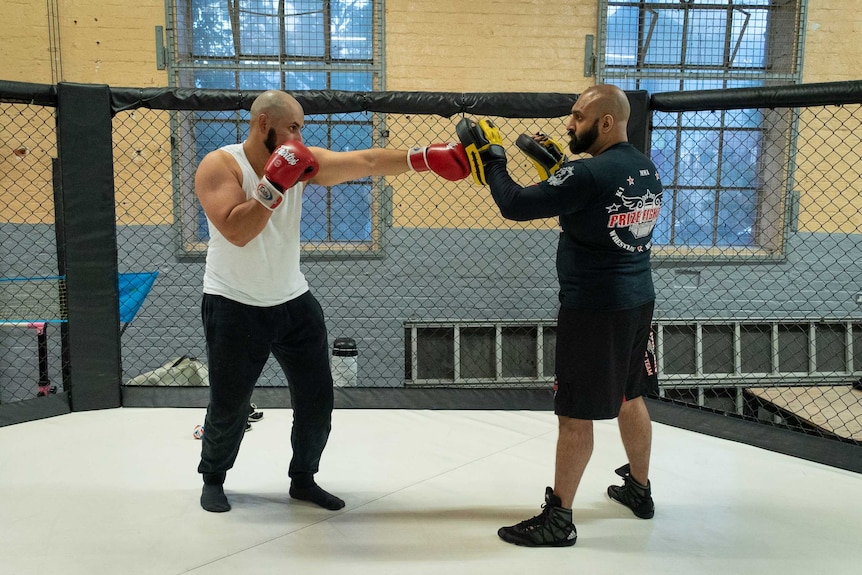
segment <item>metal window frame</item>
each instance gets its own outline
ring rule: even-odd
[[[644,1],[638,2],[627,2],[616,0],[599,0],[597,11],[597,32],[595,46],[595,74],[597,83],[612,83],[617,80],[669,79],[710,79],[728,81],[756,78],[770,84],[797,83],[802,82],[802,70],[808,0],[791,0],[778,4],[774,3],[758,5],[742,0],[725,0],[726,5],[706,4],[683,2],[676,4]],[[767,9],[790,18],[789,5],[794,9],[793,16],[799,35],[794,46],[790,73],[773,72],[768,64],[759,72],[753,72],[749,69],[735,69],[729,64],[739,47],[739,38],[735,44],[729,27],[725,32],[725,52],[732,57],[719,66],[686,66],[685,61],[685,35],[688,30],[688,16],[692,11],[724,9],[731,11],[748,8]],[[783,190],[757,189],[758,201],[774,205],[783,205],[784,209],[773,211],[757,209],[755,213],[756,229],[769,229],[769,237],[765,242],[753,237],[751,246],[719,246],[715,241],[718,222],[713,222],[713,246],[674,243],[673,236],[668,244],[654,245],[653,254],[657,259],[684,260],[710,255],[731,260],[741,258],[751,261],[773,261],[783,259],[785,248],[785,234],[794,225],[789,216],[793,206],[793,161],[795,156],[798,115],[794,112],[790,121],[786,123],[786,152],[790,159],[787,180]],[[680,63],[676,66],[670,64],[654,65],[644,63],[646,50],[639,50],[636,63],[630,67],[608,66],[605,59],[608,41],[608,11],[611,6],[638,7],[642,14],[655,13],[655,9],[684,11],[685,16]],[[639,38],[639,46],[649,45],[656,22],[655,18],[650,22],[645,21],[643,29],[644,38]],[[722,191],[733,189],[722,185],[716,174],[714,209],[717,219]],[[675,180],[665,185],[666,192],[675,189]],[[726,130],[723,125],[714,128],[720,131],[719,142]],[[677,134],[682,129],[681,122],[677,122]],[[782,197],[764,197],[768,194],[774,196],[778,192]]]
[[[332,59],[329,54],[329,25],[323,25],[324,45],[327,57],[296,57],[284,54],[269,56],[238,53],[229,58],[207,58],[208,62],[203,65],[198,57],[189,52],[187,60],[180,57],[178,43],[190,37],[190,32],[181,28],[191,23],[188,13],[181,13],[181,9],[190,7],[190,0],[165,0],[166,24],[165,46],[157,46],[157,52],[163,53],[170,87],[183,87],[183,76],[188,77],[198,70],[228,69],[237,74],[243,71],[261,70],[278,71],[280,80],[279,89],[284,89],[286,71],[325,71],[329,87],[332,71],[370,72],[375,90],[385,90],[384,57],[384,0],[372,0],[372,60]],[[190,215],[200,209],[191,183],[197,163],[190,150],[196,149],[193,142],[195,120],[181,117],[180,112],[171,112],[170,128],[175,143],[172,147],[172,173],[175,220],[177,235],[176,255],[180,257],[202,258],[206,252],[206,242],[197,238],[197,220]],[[344,241],[331,239],[303,241],[301,245],[303,257],[309,259],[350,256],[363,257],[381,257],[383,250],[382,231],[385,225],[390,192],[383,178],[370,178],[370,198],[368,216],[371,226],[371,238],[366,240]],[[372,141],[369,146],[384,146],[382,135],[386,132],[386,114],[375,113],[363,115],[363,123],[371,125]],[[315,123],[326,123],[329,139],[338,126],[356,122],[334,121],[330,116],[324,121],[315,118]],[[332,230],[331,197],[332,187],[327,189],[327,229]],[[238,113],[233,120],[237,134],[241,133],[243,121]],[[324,1],[324,20],[328,22],[329,1]],[[303,62],[301,69],[295,66],[296,62]],[[183,140],[189,145],[179,145]]]

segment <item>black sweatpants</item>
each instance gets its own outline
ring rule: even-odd
[[[279,363],[287,379],[293,410],[293,425],[290,439],[292,451],[289,473],[294,485],[301,487],[311,485],[330,433],[333,404],[333,382],[330,369],[327,334],[322,309],[310,291],[292,300],[274,307],[259,307],[247,305],[216,295],[204,294],[202,304],[202,318],[206,337],[210,388],[210,399],[205,420],[200,463],[198,469],[206,483],[223,484],[227,471],[234,465],[244,434],[253,389],[271,353]]]

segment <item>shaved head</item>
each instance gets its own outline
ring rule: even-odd
[[[585,153],[597,155],[616,143],[627,141],[627,124],[631,111],[628,99],[624,91],[614,85],[601,84],[587,88],[578,98],[572,108],[572,112],[566,127],[571,139],[569,147],[573,153]]]
[[[275,150],[279,146],[290,140],[302,141],[301,130],[304,124],[304,111],[301,104],[292,96],[282,91],[276,90],[268,90],[260,94],[253,102],[250,109],[250,128],[249,135],[244,145],[247,157],[253,157],[255,164],[263,164]]]
[[[606,114],[611,115],[617,123],[625,124],[628,120],[630,115],[630,105],[625,92],[616,86],[607,84],[600,84],[588,88],[580,95],[579,100],[585,99],[585,106],[590,106],[593,113],[598,116],[602,116]]]
[[[298,117],[302,117],[304,113],[302,107],[296,99],[285,92],[274,90],[269,90],[259,95],[252,104],[250,112],[252,123],[262,114],[266,115],[273,121],[281,121]]]

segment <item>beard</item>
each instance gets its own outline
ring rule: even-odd
[[[585,153],[596,141],[598,137],[598,120],[597,118],[591,128],[586,131],[580,138],[573,131],[570,134],[571,139],[569,143],[569,149],[574,154],[578,154]]]
[[[267,133],[266,139],[265,139],[264,143],[270,154],[274,153],[277,146],[276,133],[274,129],[270,128]]]

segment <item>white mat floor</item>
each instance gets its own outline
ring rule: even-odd
[[[234,510],[212,515],[199,508],[200,479],[196,472],[200,444],[191,436],[194,425],[203,421],[203,409],[121,409],[73,414],[0,428],[0,573],[5,575],[274,574],[615,574],[858,574],[862,528],[862,475],[658,424],[654,426],[653,488],[657,509],[654,520],[642,521],[605,497],[606,485],[617,482],[613,470],[625,461],[615,422],[597,422],[595,452],[574,504],[579,543],[570,549],[526,549],[505,544],[496,537],[497,527],[512,524],[538,513],[545,486],[552,482],[556,420],[550,412],[363,410],[339,410],[317,482],[346,500],[347,508],[335,513],[288,499],[290,409],[264,409],[264,417],[245,438],[239,459],[225,486]]]

